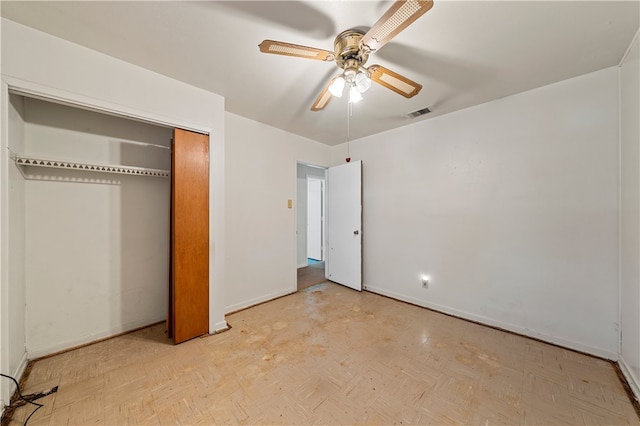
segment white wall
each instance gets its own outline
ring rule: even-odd
[[[211,153],[210,182],[211,193],[210,202],[210,331],[225,328],[223,294],[225,277],[224,252],[225,221],[224,212],[225,168],[224,98],[217,95],[141,68],[4,19],[1,24],[1,68],[3,88],[3,104],[6,104],[6,85],[33,94],[38,94],[154,122],[210,133]],[[1,366],[7,365],[5,350],[17,343],[10,341],[6,308],[9,304],[7,278],[10,267],[8,256],[8,246],[4,237],[0,255],[0,273],[3,278],[0,284],[0,301],[2,308],[0,315],[0,345],[2,349]],[[8,186],[4,184],[0,188],[0,235],[7,236],[9,226]],[[4,178],[10,165],[7,154],[6,112],[3,108],[0,175]],[[5,401],[9,388],[1,381],[0,393]]]
[[[364,284],[369,290],[614,359],[618,353],[617,228],[618,157],[617,68],[611,68],[352,142],[351,158],[363,161],[363,232]],[[335,164],[343,162],[345,146],[334,147],[332,155]],[[422,289],[420,279],[422,273],[431,276],[429,289]]]
[[[167,314],[169,278],[169,228],[170,180],[166,178],[105,174],[28,167],[26,173],[35,173],[38,178],[26,180],[26,287],[27,291],[26,330],[27,353],[31,359],[80,344],[164,320]],[[131,141],[170,147],[173,129],[27,98],[25,102],[25,148],[21,152],[40,158],[76,160],[82,162],[134,166],[168,170],[170,166],[170,149],[125,143]],[[11,244],[11,253],[17,249]]]
[[[226,112],[226,167],[227,173],[226,222],[228,238],[226,242],[226,276],[225,299],[227,312],[234,311],[296,290],[296,210],[301,204],[296,199],[297,161],[324,166],[328,163],[329,147],[302,137]],[[288,199],[295,201],[292,209],[287,208]]]
[[[620,69],[620,184],[620,298],[621,337],[620,356],[620,366],[636,394],[640,399],[640,207],[640,68],[639,64],[640,52],[640,44],[636,36]]]

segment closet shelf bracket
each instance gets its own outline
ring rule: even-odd
[[[170,177],[170,170],[145,168],[141,167],[118,165],[94,164],[61,160],[45,159],[11,153],[11,157],[15,162],[16,165],[23,166],[30,166],[50,168],[96,172],[156,177]]]

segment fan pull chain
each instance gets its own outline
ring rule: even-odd
[[[351,158],[350,157],[350,118],[352,114],[352,104],[351,102],[347,102],[347,153],[346,162],[350,162]]]

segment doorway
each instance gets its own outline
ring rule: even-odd
[[[325,281],[325,176],[325,168],[309,164],[297,163],[297,226],[296,230],[297,240],[297,290],[299,291]]]
[[[322,275],[316,271],[315,280],[306,282],[302,286],[309,286],[329,280],[358,291],[362,289],[362,162],[359,160],[327,168],[298,163],[297,172],[297,208],[296,223],[298,276],[313,269],[309,257],[307,244],[308,236],[308,226],[307,203],[309,174],[313,178],[323,178],[324,182],[321,207],[322,215],[323,255]],[[320,264],[314,267],[320,270]],[[299,282],[298,291],[301,286]]]

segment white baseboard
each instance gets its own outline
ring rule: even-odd
[[[297,265],[297,269],[298,269],[308,266],[305,262],[304,264],[299,264]]]
[[[464,319],[465,319],[512,332],[544,341],[553,344],[567,348],[590,354],[613,361],[617,361],[619,357],[617,353],[554,336],[548,335],[515,325],[499,321],[486,317],[440,305],[372,286],[365,285],[363,288],[368,291],[396,299]]]
[[[284,296],[297,292],[296,288],[288,290],[284,290],[261,296],[225,307],[225,314],[227,314],[259,304],[268,301]]]
[[[21,380],[27,366],[28,362],[27,352],[25,351],[17,367],[12,371],[6,374],[11,375],[19,383]],[[6,379],[3,376],[2,380],[5,381],[8,387],[8,395],[9,400],[16,390],[16,386],[12,380]],[[5,405],[11,401],[5,401],[0,397],[0,418],[4,413]]]
[[[631,370],[622,356],[620,356],[618,360],[618,365],[620,369],[631,389],[636,399],[636,400],[640,402],[640,384],[638,381],[639,378],[637,378],[632,374]]]
[[[223,331],[225,331],[229,329],[229,326],[227,322],[223,320],[224,321],[219,322],[214,325],[214,329],[213,332],[216,333]]]
[[[86,335],[75,339],[71,339],[63,342],[56,342],[56,344],[50,346],[35,348],[27,348],[27,353],[28,359],[34,359],[86,344],[90,343],[143,327],[160,322],[165,321],[164,315],[162,318],[143,320],[117,326],[115,326],[103,331]]]
[[[13,377],[19,382],[21,380],[26,368],[28,364],[28,358],[26,350],[25,351],[20,361],[19,365],[18,365],[13,373]]]

